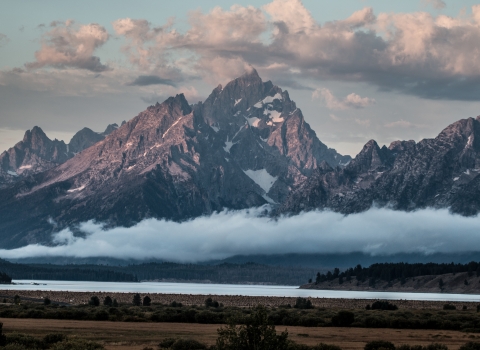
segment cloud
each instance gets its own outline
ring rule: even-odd
[[[371,122],[370,119],[362,120],[358,118],[355,118],[354,120],[356,124],[366,127],[369,127]]]
[[[317,88],[312,94],[312,99],[321,99],[329,109],[340,110],[355,108],[355,109],[359,109],[367,107],[376,103],[375,99],[367,98],[368,97],[363,98],[355,93],[351,93],[344,98],[343,99],[339,99],[333,95],[333,94],[329,89],[323,88]]]
[[[423,3],[427,5],[431,5],[434,8],[438,10],[442,9],[446,7],[446,3],[442,0],[422,0]]]
[[[327,211],[321,212],[310,212],[291,217],[281,217],[276,221],[260,216],[264,208],[235,211],[226,211],[180,223],[151,219],[145,220],[131,228],[122,228],[104,229],[101,224],[88,222],[81,225],[80,229],[85,233],[85,237],[75,236],[68,228],[54,235],[53,240],[56,246],[31,245],[11,250],[0,250],[0,256],[9,259],[16,258],[50,256],[81,257],[93,257],[102,256],[125,259],[145,259],[154,258],[172,261],[193,262],[225,258],[239,254],[330,253],[362,252],[374,255],[386,255],[400,253],[455,253],[480,251],[480,242],[479,238],[480,217],[464,217],[450,214],[447,210],[437,210],[429,209],[412,212],[404,212],[385,209],[372,209],[364,213],[345,216],[340,214]]]
[[[4,46],[7,42],[8,43],[9,40],[7,36],[1,33],[0,34],[0,47]]]
[[[175,71],[181,75],[200,76],[210,80],[223,81],[236,77],[243,68],[252,64],[262,73],[276,72],[276,77],[285,81],[297,81],[302,78],[323,81],[327,79],[341,81],[367,82],[383,90],[393,90],[430,99],[480,100],[480,62],[477,48],[480,41],[480,6],[472,6],[471,13],[454,17],[439,15],[435,16],[426,12],[398,13],[383,13],[375,14],[372,8],[367,7],[352,13],[349,17],[321,24],[316,22],[300,0],[275,0],[261,8],[234,5],[228,11],[217,7],[209,12],[194,11],[190,13],[188,27],[182,32],[176,29],[176,24],[172,19],[162,26],[155,26],[143,19],[121,18],[113,23],[117,35],[125,38],[127,43],[124,48],[130,62],[149,74],[170,78],[168,71]],[[429,2],[438,7],[444,6],[441,0]]]
[[[72,20],[68,20],[65,22],[52,22],[50,25],[52,29],[43,35],[41,49],[35,53],[36,61],[25,64],[28,69],[36,69],[46,67],[51,67],[63,69],[67,67],[83,69],[95,72],[102,72],[108,70],[107,66],[101,63],[100,58],[93,55],[96,50],[107,42],[109,36],[105,28],[96,23],[76,26]]]
[[[396,121],[389,123],[385,124],[385,127],[390,128],[394,128],[398,127],[405,128],[409,128],[414,127],[414,124],[408,121],[406,121],[402,119],[403,120]]]
[[[340,118],[334,114],[332,113],[330,113],[329,116],[333,121],[337,122],[341,120],[341,118]]]
[[[167,85],[175,87],[176,86],[174,82],[172,80],[168,79],[164,79],[160,77],[152,75],[142,75],[140,76],[139,76],[133,81],[127,84],[127,85],[132,86],[138,86],[159,85]]]

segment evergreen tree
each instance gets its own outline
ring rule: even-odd
[[[145,296],[143,299],[143,306],[150,306],[151,304],[151,298],[149,296]]]
[[[132,305],[140,306],[142,302],[140,295],[138,293],[134,295],[132,303],[134,304]]]
[[[90,298],[89,305],[94,306],[98,306],[100,305],[100,301],[98,297],[97,296],[93,296]]]
[[[103,305],[108,306],[112,306],[113,302],[112,298],[110,296],[106,296],[103,302]]]

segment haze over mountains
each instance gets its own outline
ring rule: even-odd
[[[375,141],[369,141],[355,159],[339,154],[320,141],[286,91],[269,82],[263,82],[254,69],[224,86],[218,86],[205,101],[192,105],[180,94],[148,108],[119,128],[110,127],[101,135],[83,128],[67,146],[63,141],[50,141],[38,127],[26,133],[24,140],[0,156],[2,189],[0,193],[0,244],[3,248],[50,242],[52,233],[68,227],[75,231],[78,224],[91,220],[105,223],[107,227],[130,226],[149,218],[183,221],[226,209],[245,209],[270,204],[275,208],[274,213],[288,215],[315,209],[329,209],[342,213],[356,213],[368,210],[374,205],[403,210],[426,208],[446,208],[463,215],[474,215],[479,211],[480,133],[480,120],[471,118],[458,121],[445,129],[437,138],[419,141],[398,141],[380,148]]]

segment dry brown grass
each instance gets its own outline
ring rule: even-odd
[[[175,337],[192,338],[208,344],[214,344],[217,334],[217,329],[223,325],[189,324],[173,323],[142,323],[59,320],[11,319],[5,318],[0,320],[4,325],[4,333],[19,332],[41,337],[49,333],[62,333],[72,337],[77,337],[103,342],[108,350],[124,350],[129,349],[140,350],[147,346],[155,348],[160,341],[167,337]],[[298,343],[313,345],[320,343],[335,344],[346,350],[362,350],[366,342],[373,340],[387,340],[396,344],[427,345],[434,342],[445,343],[451,350],[455,350],[468,341],[480,341],[480,335],[469,334],[456,331],[415,330],[379,329],[353,328],[322,328],[288,327],[277,326],[277,330],[282,331],[286,328],[289,333],[289,338]]]

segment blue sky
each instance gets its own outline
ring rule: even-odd
[[[472,7],[476,1],[413,0],[400,2],[348,0],[340,2],[311,0],[239,1],[222,0],[169,2],[161,1],[12,1],[4,0],[0,17],[0,152],[21,139],[25,130],[37,125],[43,128],[49,136],[69,140],[73,133],[85,126],[100,131],[109,123],[130,119],[152,103],[183,91],[191,103],[204,99],[215,86],[239,75],[245,65],[253,65],[265,80],[269,79],[289,92],[323,142],[345,154],[355,155],[370,138],[388,144],[397,139],[419,139],[434,136],[451,122],[480,114],[480,87],[480,60],[476,59],[479,44],[480,30]],[[162,84],[140,85],[131,84],[139,75],[172,81],[174,86]],[[64,58],[65,47],[78,53],[75,57]],[[117,21],[128,19],[129,32]],[[164,27],[172,16],[174,21],[169,27]],[[78,39],[83,29],[87,34]],[[224,10],[214,11],[219,6]]]

